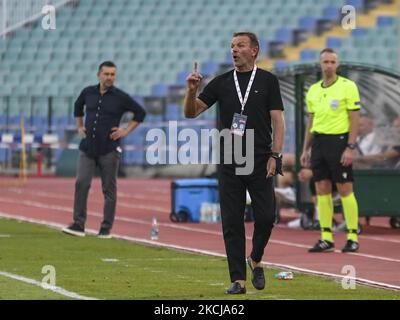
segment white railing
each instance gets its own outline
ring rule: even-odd
[[[35,21],[43,16],[42,10],[45,5],[53,5],[56,9],[70,2],[77,2],[80,0],[0,0],[0,37],[4,37],[11,32],[23,26],[28,23]]]

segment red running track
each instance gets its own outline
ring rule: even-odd
[[[347,240],[343,232],[334,235],[337,250],[333,253],[308,254],[307,249],[313,245],[319,237],[319,232],[288,228],[286,224],[288,217],[295,217],[292,211],[287,211],[281,223],[274,228],[270,241],[266,249],[263,262],[268,265],[274,265],[305,272],[343,278],[342,268],[347,265],[355,266],[357,281],[367,284],[400,290],[400,230],[389,229],[387,218],[373,218],[370,226],[363,225],[363,232],[359,239],[361,247],[358,253],[344,254],[339,251]],[[170,180],[136,179],[119,179],[118,186],[117,217],[112,231],[115,236],[139,242],[223,256],[225,253],[220,224],[190,223],[172,223],[169,219],[171,202],[170,195]],[[64,226],[71,223],[74,186],[74,178],[32,178],[24,188],[2,188],[0,198],[0,216],[32,221],[49,225]],[[96,232],[99,228],[102,217],[103,201],[99,179],[94,179],[89,197],[87,230]],[[150,241],[151,217],[157,217],[160,230],[158,241]],[[252,223],[246,223],[247,250],[251,250]]]

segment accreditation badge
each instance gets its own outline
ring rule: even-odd
[[[337,109],[339,106],[340,101],[338,100],[331,100],[330,106],[333,110],[337,110]]]
[[[243,136],[245,131],[247,116],[242,114],[234,113],[233,119],[231,127],[231,133],[239,136]]]

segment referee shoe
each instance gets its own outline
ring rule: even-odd
[[[316,252],[333,252],[334,250],[334,243],[329,241],[323,240],[318,240],[318,241],[314,246],[307,251],[312,253]]]
[[[344,253],[349,252],[354,252],[358,251],[359,247],[359,246],[358,242],[351,240],[347,240],[347,241],[345,245],[342,249],[343,254]]]

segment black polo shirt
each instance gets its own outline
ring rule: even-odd
[[[82,139],[80,144],[79,149],[84,152],[89,156],[94,157],[106,154],[116,149],[120,144],[120,139],[114,141],[110,137],[112,127],[118,127],[122,116],[125,112],[130,111],[134,113],[133,121],[143,122],[145,115],[144,109],[133,99],[125,92],[115,87],[111,87],[104,95],[100,95],[100,84],[87,87],[81,93],[75,102],[74,111],[74,117],[82,117],[86,114],[85,120],[86,138]]]
[[[256,73],[243,114],[247,116],[246,129],[254,129],[254,155],[265,155],[271,152],[272,144],[272,132],[270,110],[282,110],[284,109],[277,77],[271,73],[257,67]],[[234,113],[241,113],[241,105],[237,93],[234,81],[233,70],[216,77],[208,83],[199,97],[208,107],[211,107],[214,103],[218,101],[219,111],[219,130],[231,128]],[[247,72],[237,72],[238,81],[243,98],[250,79],[252,71]]]

